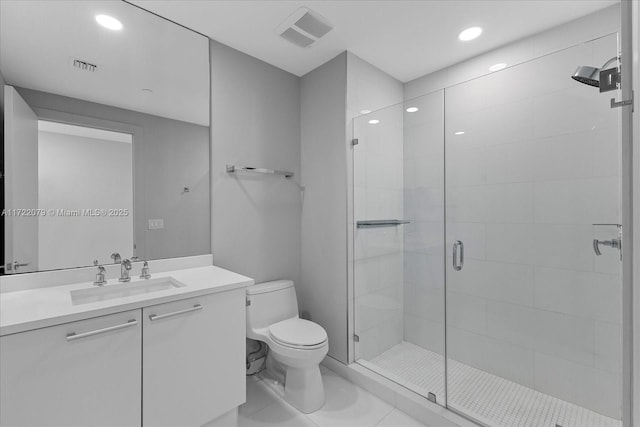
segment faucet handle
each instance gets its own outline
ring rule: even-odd
[[[147,261],[144,261],[140,276],[141,279],[148,279],[151,277],[149,268],[148,263]]]
[[[115,264],[120,263],[121,261],[121,255],[119,253],[115,252],[111,254],[111,258],[112,258]]]
[[[94,286],[102,286],[106,284],[105,273],[105,268],[101,265],[97,265],[98,269],[98,273],[96,275],[96,280],[93,282]]]

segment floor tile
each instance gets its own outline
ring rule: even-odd
[[[240,413],[238,417],[238,427],[271,427],[275,426],[282,427],[317,427],[314,423],[305,416],[293,408],[283,401],[279,401],[251,414]]]
[[[280,402],[280,400],[270,388],[256,377],[251,377],[247,379],[246,390],[246,403],[245,403],[239,407],[239,414],[250,415],[275,403]]]
[[[374,426],[390,413],[393,407],[375,396],[332,372],[328,371],[323,376],[326,400],[325,405],[319,410],[306,416],[317,425],[321,427],[339,426],[362,427]]]
[[[325,388],[326,403],[321,409],[311,414],[303,414],[289,404],[263,379],[259,377],[247,377],[247,402],[239,407],[238,427],[327,427],[338,426],[361,427],[424,427],[424,425],[368,392],[347,380],[325,367],[320,366]]]
[[[425,427],[425,424],[424,424],[402,412],[397,409],[394,409],[377,424],[376,423],[376,427]]]

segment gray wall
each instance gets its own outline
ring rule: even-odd
[[[52,129],[38,131],[37,172],[37,206],[41,209],[86,209],[88,205],[93,209],[124,209],[133,210],[133,148],[132,141],[117,141],[106,136],[102,139],[95,135],[76,135],[64,133],[65,129]],[[99,219],[89,216],[59,216],[47,215],[38,217],[38,270],[49,270],[85,265],[93,259],[107,261],[115,250],[124,258],[130,258],[133,253],[133,215],[104,217]],[[96,162],[97,157],[103,161]]]
[[[375,110],[394,103],[402,102],[402,84],[385,73],[352,54],[345,52],[302,77],[301,100],[302,170],[305,193],[302,216],[302,282],[299,290],[302,313],[323,326],[329,334],[329,355],[345,364],[349,362],[348,355],[354,353],[350,336],[354,331],[353,317],[349,317],[348,311],[354,304],[353,286],[351,282],[353,275],[353,204],[352,177],[353,151],[350,142],[353,135],[351,121],[363,109]],[[401,268],[397,276],[401,285]]]
[[[633,322],[632,329],[626,333],[632,336],[633,354],[632,358],[633,370],[632,396],[633,420],[640,420],[640,371],[640,339],[638,335],[640,328],[640,292],[633,291]],[[633,65],[633,87],[635,88],[633,122],[632,126],[633,138],[633,182],[640,183],[640,124],[640,80],[640,43],[633,43],[632,47],[634,60]],[[637,254],[640,249],[640,186],[636,185],[633,189],[632,199],[634,216],[633,229],[633,251]],[[632,40],[640,40],[640,2],[632,2]],[[632,283],[633,289],[640,289],[640,256],[636,255],[633,259]],[[627,334],[624,339],[628,339]]]
[[[4,137],[4,89],[5,81],[3,76],[0,72],[0,138],[3,144],[3,148],[0,152],[0,168],[3,172],[3,175],[0,180],[0,201],[2,208],[4,208]],[[0,221],[0,243],[0,262],[4,263],[4,227],[4,216]]]
[[[329,355],[347,364],[347,173],[346,116],[347,54],[343,53],[302,77],[301,99],[302,165],[305,194],[302,216],[302,281],[299,290],[301,309],[306,315],[326,329],[329,337]]]
[[[141,259],[155,259],[206,254],[210,252],[209,128],[194,124],[42,92],[18,88],[19,93],[32,108],[45,109],[132,125],[141,128],[140,137],[134,141],[134,226],[137,254]],[[147,230],[147,219],[164,218],[164,230]],[[190,192],[183,194],[183,187],[189,187]],[[99,260],[106,263],[110,260]]]
[[[211,238],[215,265],[252,277],[257,283],[281,278],[294,280],[299,292],[305,284],[300,282],[300,222],[302,201],[300,187],[300,81],[298,77],[217,42],[211,40],[212,136],[211,164],[212,186],[212,233]],[[289,180],[279,176],[246,173],[226,174],[226,164],[293,171],[295,176]]]

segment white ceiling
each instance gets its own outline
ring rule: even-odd
[[[208,126],[209,122],[209,47],[207,38],[165,20],[122,1],[34,1],[15,1],[1,0],[0,5],[0,70],[8,84]],[[110,31],[95,23],[96,14],[106,14],[118,18],[124,26],[121,31]],[[98,65],[96,73],[78,70],[70,65],[70,58],[76,58]]]
[[[135,4],[204,34],[211,38],[299,76],[303,75],[345,50],[350,51],[401,81],[405,82],[477,55],[516,40],[588,14],[619,2],[615,0],[448,0],[381,1],[355,0],[330,1],[212,0],[130,0]],[[308,7],[326,18],[336,27],[311,47],[304,49],[291,44],[277,35],[274,29],[291,14],[302,6]],[[482,26],[485,32],[478,40],[464,43],[457,40],[459,31],[471,26]]]
[[[619,0],[437,0],[393,1],[345,0],[341,1],[201,0],[131,0],[135,4],[301,77],[347,49],[403,82],[405,82],[513,41],[614,4]],[[29,88],[204,125],[209,123],[209,83],[208,42],[206,38],[121,1],[97,0],[88,1],[62,0],[18,1],[0,0],[0,70],[8,84]],[[304,49],[291,44],[277,35],[275,28],[301,6],[309,7],[326,18],[336,27],[311,47]],[[112,32],[97,25],[93,17],[100,12],[114,16],[124,23],[123,31]],[[458,31],[472,25],[480,25],[486,30],[479,39],[465,44],[457,40]],[[79,58],[99,65],[96,74],[80,71],[69,65],[69,58]]]

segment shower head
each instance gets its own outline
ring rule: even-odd
[[[573,79],[579,82],[595,87],[599,87],[600,83],[599,78],[600,68],[593,67],[589,66],[579,66],[575,72],[572,76]]]
[[[600,87],[600,73],[609,65],[619,59],[617,56],[610,59],[604,64],[599,68],[588,66],[579,66],[571,77],[578,82],[586,84],[595,87]]]

